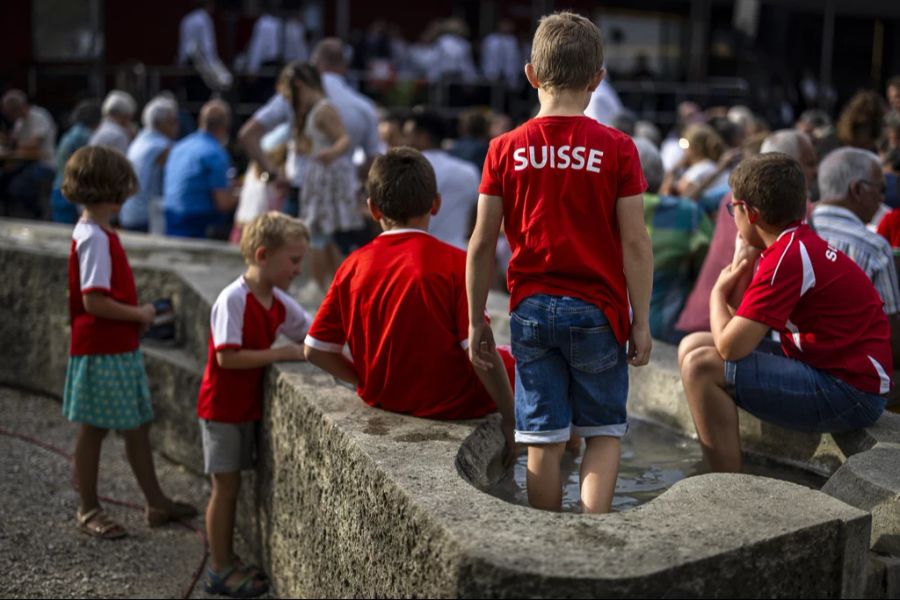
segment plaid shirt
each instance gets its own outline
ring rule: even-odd
[[[681,198],[644,194],[644,220],[651,238],[653,251],[654,273],[650,309],[650,326],[653,337],[664,341],[675,342],[678,336],[675,330],[675,323],[693,286],[709,247],[713,229],[712,223],[699,205],[695,202]]]
[[[848,209],[832,205],[819,205],[814,210],[810,224],[818,235],[835,248],[849,256],[868,276],[884,302],[885,312],[890,315],[900,312],[900,291],[898,291],[898,281],[891,246],[884,238],[866,228],[864,223]]]

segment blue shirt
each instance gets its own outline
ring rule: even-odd
[[[228,155],[217,139],[205,131],[198,131],[185,137],[174,145],[166,162],[164,178],[164,208],[167,214],[172,213],[184,215],[212,215],[217,213],[213,196],[214,190],[228,189],[228,178],[227,174],[230,164]]]
[[[73,153],[82,147],[87,145],[92,134],[92,130],[82,124],[78,123],[73,126],[64,134],[60,140],[56,150],[56,176],[53,183],[53,188],[58,189],[61,187],[66,163]]]
[[[163,195],[163,165],[158,162],[160,153],[167,149],[172,143],[170,139],[156,130],[144,129],[134,140],[129,147],[127,156],[133,167],[138,180],[139,188],[138,192],[127,200],[122,207],[119,217],[120,223],[127,228],[137,228],[147,226],[149,221],[149,202],[152,197],[158,197]]]

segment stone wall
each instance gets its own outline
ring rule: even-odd
[[[874,452],[894,452],[896,419],[862,433],[837,439],[819,435],[785,447],[790,437],[742,417],[749,447],[834,476],[833,497],[793,484],[745,475],[708,475],[684,480],[654,501],[628,512],[603,516],[545,513],[504,502],[479,491],[499,476],[498,458],[502,443],[495,417],[472,422],[434,422],[369,409],[350,391],[310,365],[278,365],[268,371],[258,470],[246,477],[239,513],[240,528],[255,545],[281,596],[432,596],[436,597],[715,596],[843,597],[862,595],[870,573],[888,582],[889,567],[882,561],[869,568],[870,532],[875,531],[881,550],[892,548],[897,533],[895,481],[883,476],[865,499],[852,497],[843,481],[872,480]],[[180,334],[177,347],[143,346],[157,414],[153,440],[168,456],[198,470],[201,456],[195,416],[196,393],[206,352],[209,308],[216,294],[241,271],[240,259],[230,247],[123,235],[143,302],[165,295],[175,299]],[[65,279],[69,232],[63,228],[0,221],[0,277],[9,284],[0,290],[0,382],[59,395],[64,380],[68,334]],[[674,349],[658,344],[653,366],[633,372],[629,411],[688,432],[691,428],[674,366]],[[491,302],[502,310],[502,298]]]

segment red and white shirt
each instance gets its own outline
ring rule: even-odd
[[[306,339],[306,345],[322,351],[338,353],[348,344],[359,379],[358,394],[367,404],[390,411],[437,419],[463,419],[480,417],[495,410],[495,405],[476,375],[465,351],[468,333],[468,308],[465,287],[465,252],[440,241],[423,230],[401,229],[386,232],[350,255],[339,268]]]
[[[261,419],[264,368],[248,369],[226,369],[219,366],[215,353],[225,349],[262,350],[269,349],[280,333],[300,344],[309,329],[311,317],[292,297],[282,290],[274,287],[271,307],[265,308],[251,291],[242,275],[220,293],[211,311],[211,332],[208,348],[208,359],[199,394],[197,415],[203,419],[230,423],[255,421]]]
[[[851,259],[825,242],[805,224],[786,229],[774,244],[763,252],[758,268],[735,315],[767,325],[780,333],[785,355],[823,371],[865,392],[876,394],[886,394],[891,388],[892,360],[889,325],[883,309],[883,302],[867,276]]]
[[[624,344],[630,331],[630,314],[616,206],[618,198],[641,194],[647,187],[634,143],[628,136],[587,117],[551,117],[535,118],[492,141],[485,162],[479,192],[503,198],[505,234],[513,251],[508,270],[511,311],[524,298],[537,294],[576,297],[599,307],[604,311],[619,342]]]
[[[139,348],[139,324],[135,322],[102,318],[89,314],[84,308],[83,293],[100,292],[121,303],[137,306],[137,295],[133,275],[124,250],[117,234],[107,230],[90,220],[81,219],[73,230],[68,269],[69,307],[71,327],[70,356],[116,354],[132,352]]]

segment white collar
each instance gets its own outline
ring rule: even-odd
[[[434,237],[430,232],[421,229],[413,228],[401,228],[382,232],[379,236],[394,235],[406,234],[411,233],[416,233],[428,235]]]

